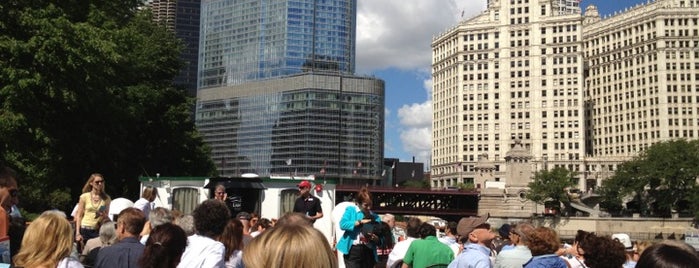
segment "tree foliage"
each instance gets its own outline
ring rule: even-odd
[[[86,179],[94,172],[103,173],[107,180],[107,191],[113,196],[138,197],[137,176],[157,173],[175,175],[211,175],[214,167],[201,138],[196,131],[191,116],[192,99],[187,98],[184,90],[175,88],[171,81],[182,65],[178,58],[182,44],[163,27],[152,23],[150,14],[137,8],[141,0],[113,1],[87,1],[83,0],[45,1],[8,0],[0,2],[0,105],[0,160],[23,174],[20,184],[23,204],[36,210],[71,207]]]
[[[532,180],[528,185],[529,189],[527,193],[526,198],[538,204],[543,204],[549,201],[566,204],[570,202],[569,198],[565,189],[575,185],[574,180],[576,173],[568,170],[562,167],[557,167],[551,170],[542,170],[535,173]]]
[[[622,207],[628,204],[635,204],[635,206],[627,209],[644,215],[665,217],[670,215],[672,211],[686,210],[690,209],[690,203],[695,202],[691,208],[695,209],[695,215],[699,215],[699,199],[696,195],[696,181],[699,176],[699,141],[674,140],[665,142],[657,143],[649,147],[632,160],[621,164],[613,176],[602,183],[601,193],[606,202]]]

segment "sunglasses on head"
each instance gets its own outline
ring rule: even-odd
[[[99,181],[95,180],[94,183],[97,184],[101,184],[105,182],[103,181]]]

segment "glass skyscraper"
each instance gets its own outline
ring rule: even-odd
[[[379,178],[383,166],[384,104],[384,82],[376,78],[354,76],[356,9],[356,0],[274,0],[202,1],[196,124],[212,151],[212,156],[222,176],[234,176],[246,173],[253,173],[263,176],[326,176],[330,178],[355,179],[359,182]]]
[[[311,71],[329,71],[344,74],[354,74],[356,22],[356,0],[203,0],[202,6],[199,71],[199,88],[205,88],[240,84],[244,82],[286,76]]]

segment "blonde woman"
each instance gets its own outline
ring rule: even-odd
[[[93,173],[89,178],[82,190],[83,194],[80,196],[77,211],[75,217],[76,226],[79,222],[79,228],[75,228],[75,241],[86,241],[93,238],[98,237],[99,226],[101,221],[105,221],[108,220],[108,212],[111,199],[104,191],[105,183],[104,177],[98,173]]]
[[[143,212],[145,217],[146,217],[146,220],[149,220],[149,216],[153,203],[157,196],[157,191],[154,187],[148,186],[144,188],[142,193],[141,198],[134,203],[133,207],[138,209]]]
[[[244,247],[242,256],[245,268],[261,268],[274,267],[285,268],[308,267],[323,267],[334,268],[338,267],[337,259],[325,237],[321,232],[308,225],[294,224],[285,224],[267,230],[257,237]]]
[[[72,246],[72,229],[70,224],[63,213],[54,211],[48,211],[43,213],[27,227],[25,234],[22,240],[22,247],[19,252],[14,258],[14,266],[28,268],[48,268],[55,267],[80,268],[84,266],[76,259],[70,257]]]

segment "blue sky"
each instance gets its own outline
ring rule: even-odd
[[[357,73],[361,75],[373,75],[386,81],[386,118],[384,155],[388,158],[398,158],[403,162],[410,162],[414,156],[417,162],[423,162],[428,169],[431,146],[431,79],[430,74],[431,52],[430,45],[432,37],[454,26],[462,19],[470,18],[484,11],[487,0],[358,0],[357,31]],[[647,1],[648,0],[582,0],[581,5],[583,9],[595,4],[603,17]]]

